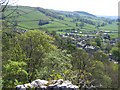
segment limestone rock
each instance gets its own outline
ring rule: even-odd
[[[17,85],[16,88],[18,90],[26,90],[28,88],[35,88],[39,90],[78,90],[79,87],[75,85],[73,85],[70,81],[66,80],[68,81],[64,81],[63,79],[55,80],[51,80],[49,83],[49,81],[37,79],[38,80],[33,81],[30,83],[21,85]]]

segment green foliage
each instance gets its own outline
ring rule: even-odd
[[[75,68],[76,69],[80,69],[84,70],[86,65],[87,63],[88,65],[88,54],[82,49],[78,49],[74,52],[72,52],[73,59],[71,63],[72,63],[73,69]]]
[[[118,77],[119,73],[118,64],[115,64],[109,61],[105,66],[105,69],[107,70],[105,70],[107,74],[108,74],[112,81],[112,87],[117,88],[119,83],[118,82],[119,78],[118,80],[119,75]]]
[[[106,54],[102,51],[98,51],[94,53],[94,59],[97,60],[104,62],[107,60],[108,60],[108,55]]]
[[[96,81],[95,84],[97,85],[101,84],[103,88],[104,87],[106,88],[109,87],[110,88],[112,81],[110,77],[109,78],[109,74],[108,76],[105,71],[105,67],[103,63],[104,62],[98,61],[96,61],[95,64],[94,69],[92,71],[92,75]]]
[[[113,47],[111,51],[112,54],[114,59],[117,61],[119,61],[120,52],[118,48],[119,47]]]
[[[101,47],[101,42],[100,37],[97,37],[95,40],[95,41],[97,44],[97,46]]]
[[[1,77],[0,79],[0,90],[2,89],[2,81],[3,81]]]
[[[17,41],[17,42],[25,53],[27,59],[28,59],[27,63],[28,67],[29,79],[33,79],[32,80],[36,78],[36,69],[39,69],[41,66],[43,61],[42,58],[44,58],[48,52],[49,53],[52,49],[53,51],[56,47],[50,43],[54,42],[53,41],[53,38],[49,36],[44,34],[45,33],[39,32],[41,31],[33,30],[35,31],[30,31],[25,33],[25,34],[19,36],[18,34],[16,41]]]
[[[103,81],[102,84],[105,89],[106,88],[111,88],[112,84],[111,85],[112,81],[111,79],[108,75],[104,75],[103,78],[104,83]]]
[[[109,42],[108,41],[105,47],[105,51],[106,50],[108,54],[112,48],[112,44],[111,46]]]
[[[19,44],[16,43],[15,47],[11,47],[9,51],[8,49],[9,56],[8,54],[10,60],[17,61],[26,61],[27,59],[27,58],[24,51],[22,49]]]
[[[66,73],[64,73],[65,71],[70,69],[71,67],[71,63],[70,65],[71,60],[70,57],[72,57],[65,52],[61,52],[60,50],[56,50],[54,51],[53,51],[48,54],[47,55],[44,59],[42,66],[43,65],[42,67],[44,68],[41,68],[39,71],[39,72],[44,70],[46,72],[47,73],[41,74],[44,76],[41,78],[45,78],[45,76],[48,76],[46,78],[50,78],[51,76],[51,79],[59,79],[60,77],[65,79],[66,77],[67,79]],[[39,77],[41,76],[40,74]],[[42,70],[41,69],[42,69],[44,69]]]
[[[27,64],[26,63],[22,61],[22,62],[13,61],[9,60],[7,64],[3,66],[3,87],[9,87],[7,88],[16,87],[14,86],[18,84],[17,82],[19,81],[19,84],[23,83],[25,83],[27,80],[28,74],[25,67],[26,67]]]
[[[49,21],[39,20],[39,25],[41,26],[47,24],[49,24]]]
[[[111,47],[109,42],[106,43],[108,44],[103,44],[101,38],[102,35],[99,34],[97,38],[93,39],[91,39],[86,43],[100,48],[102,51],[98,51],[91,55],[88,54],[85,50],[77,48],[76,47],[72,42],[73,41],[71,37],[66,38],[62,38],[56,34],[59,33],[57,32],[64,34],[73,30],[81,30],[83,33],[80,35],[86,35],[90,31],[102,29],[110,31],[111,30],[117,30],[116,26],[118,26],[116,22],[109,19],[95,17],[95,16],[88,13],[82,12],[83,13],[78,12],[74,12],[73,11],[73,15],[66,15],[69,13],[65,12],[67,14],[61,13],[56,13],[56,11],[47,10],[42,8],[38,8],[28,7],[19,6],[17,12],[12,13],[8,19],[3,21],[3,29],[0,33],[2,32],[2,44],[3,74],[3,79],[2,81],[0,76],[0,89],[2,85],[1,82],[3,82],[3,87],[6,88],[14,88],[16,85],[30,82],[38,78],[41,79],[49,79],[47,80],[60,79],[69,80],[80,87],[81,88],[82,86],[80,82],[84,81],[83,83],[90,87],[91,83],[96,86],[102,85],[103,88],[117,87],[118,81],[118,64],[108,61],[108,55],[106,55],[110,52],[111,52],[115,60],[118,61],[119,55],[119,50],[117,46],[119,46],[119,44],[115,47]],[[38,30],[34,30],[35,27],[41,30],[48,30],[48,35],[43,32]],[[11,12],[11,9],[16,7],[12,6],[11,5],[12,8],[9,8],[8,13],[7,11],[3,14],[7,14]],[[26,32],[20,32],[19,29],[25,29],[23,28],[27,28]],[[118,35],[111,33],[111,35],[116,36]],[[107,54],[103,52],[104,51],[107,51]],[[51,34],[50,31],[54,31]],[[74,16],[74,13],[78,13],[76,14]],[[33,29],[33,30],[29,30],[29,29]],[[16,32],[19,31],[20,33]]]
[[[19,83],[28,82],[37,78],[36,72],[37,72],[36,70],[40,69],[43,61],[43,59],[47,54],[48,53],[52,50],[56,49],[56,47],[50,43],[53,43],[53,38],[47,35],[40,31],[35,30],[33,31],[29,31],[23,34],[16,34],[14,37],[10,38],[10,42],[9,43],[5,43],[2,45],[5,45],[6,51],[3,51],[4,55],[3,54],[4,63],[3,67],[5,68],[3,69],[4,77],[3,75],[4,81],[4,86],[7,87],[14,87],[15,85],[15,83]],[[10,49],[9,47],[7,48],[8,45],[11,45]],[[11,70],[11,73],[7,74],[9,70],[9,73]],[[9,38],[7,37],[6,37],[7,39]]]

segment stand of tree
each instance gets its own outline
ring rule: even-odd
[[[41,20],[39,20],[39,25],[41,26],[47,24],[49,24],[49,21]]]
[[[14,32],[15,28],[18,28],[13,24],[7,23],[4,18],[3,23],[4,21],[2,32],[1,30],[2,36],[2,81],[0,77],[0,80],[3,84],[3,90],[6,90],[6,88],[15,88],[16,86],[17,85],[25,83],[28,83],[38,78],[40,79],[51,80],[61,79],[68,80],[72,81],[72,82],[80,87],[80,89],[87,88],[88,88],[92,85],[96,87],[103,88],[117,88],[118,86],[118,65],[120,64],[116,64],[108,60],[107,54],[106,54],[102,51],[95,52],[94,54],[90,56],[85,50],[77,48],[72,44],[71,43],[69,38],[65,39],[65,40],[56,34],[49,33],[45,33],[39,30],[29,30],[23,33],[18,33]],[[101,46],[100,40],[96,38],[96,42],[98,46]],[[113,48],[113,54],[116,55],[116,48]],[[8,4],[6,2],[6,6],[5,6],[2,11],[3,13],[5,9]],[[48,16],[52,16],[48,12]],[[6,0],[1,0],[4,1]],[[114,58],[117,59],[119,58]]]
[[[95,53],[94,55],[90,56],[87,52],[82,49],[77,48],[69,42],[70,43],[67,43],[60,37],[56,34],[52,35],[52,33],[47,34],[41,31],[37,30],[30,30],[20,34],[16,33],[11,30],[9,30],[10,32],[3,30],[3,43],[2,47],[3,55],[3,81],[2,79],[3,85],[3,89],[6,88],[13,88],[17,85],[19,84],[28,83],[38,78],[48,80],[53,80],[60,79],[69,80],[73,82],[73,84],[78,85],[81,89],[84,88],[90,87],[92,85],[97,87],[108,88],[113,88],[117,87],[118,83],[117,81],[118,79],[118,64],[114,64],[114,63],[109,61],[106,54],[101,51]]]

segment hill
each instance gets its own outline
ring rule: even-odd
[[[103,17],[111,19],[118,19],[118,16],[97,16],[99,17]]]
[[[66,11],[59,11],[46,9],[38,7],[32,7],[20,6],[16,7],[11,5],[9,9],[7,7],[0,20],[4,24],[0,27],[3,27],[1,31],[2,35],[2,56],[3,60],[2,61],[3,70],[2,81],[0,77],[0,80],[3,85],[0,84],[0,88],[2,87],[2,90],[6,90],[6,88],[14,88],[18,89],[25,88],[33,88],[37,89],[37,87],[42,87],[45,89],[57,90],[56,85],[61,89],[63,88],[67,90],[66,85],[71,89],[73,89],[69,87],[73,84],[78,86],[76,89],[78,88],[83,90],[85,88],[89,90],[100,88],[114,88],[118,87],[118,75],[119,53],[118,46],[120,46],[118,42],[120,38],[116,38],[118,34],[117,28],[119,24],[118,20],[105,18],[103,17],[98,17],[94,15],[87,12],[79,11],[70,12]],[[66,83],[66,79],[67,80],[69,84]],[[45,84],[39,84],[45,82]],[[40,80],[41,78],[43,82]]]
[[[118,29],[117,23],[118,24],[116,19],[111,19],[103,17],[99,17],[94,15],[87,12],[81,11],[67,12],[69,11],[60,11],[48,9],[46,9],[38,7],[19,6],[18,6],[17,10],[13,13],[10,16],[9,22],[11,22],[16,25],[17,25],[18,28],[30,30],[37,29],[51,31],[55,31],[59,33],[64,33],[68,32],[72,30],[78,30],[84,33],[86,32],[93,31],[110,31],[114,30],[115,31],[119,30]],[[15,8],[15,6],[11,6],[5,13],[5,15],[7,15],[12,12]]]

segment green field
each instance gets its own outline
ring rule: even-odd
[[[18,26],[16,27],[29,30],[30,29],[39,29],[51,31],[55,31],[59,33],[65,33],[64,31],[72,29],[77,30],[79,30],[83,32],[96,31],[102,30],[103,31],[118,31],[118,27],[117,23],[118,23],[117,21],[105,18],[101,18],[85,12],[65,12],[65,11],[61,13],[61,12],[53,10],[51,10],[40,8],[35,7],[19,6],[15,12],[10,15],[9,22],[16,22]],[[9,15],[16,7],[11,6],[4,14],[5,15]],[[47,21],[49,21],[49,24],[38,25],[40,20]],[[117,37],[117,34],[115,33],[111,34],[109,34],[113,37]],[[101,25],[104,24],[106,25]],[[62,16],[62,20],[61,18]],[[77,25],[78,23],[78,27]]]

